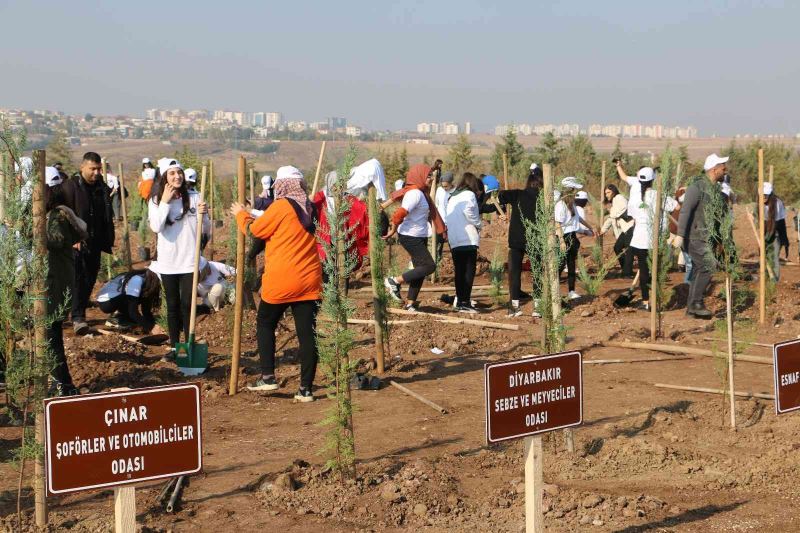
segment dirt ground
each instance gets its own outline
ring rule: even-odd
[[[506,308],[485,295],[475,295],[483,312],[476,319],[519,324],[519,332],[435,322],[426,317],[392,328],[389,366],[383,380],[394,379],[448,409],[443,415],[394,388],[354,392],[357,480],[342,485],[325,467],[323,418],[331,405],[318,378],[315,403],[298,405],[291,398],[298,386],[297,344],[290,316],[278,336],[280,391],[256,394],[243,389],[259,374],[255,345],[255,312],[245,311],[240,393],[228,397],[232,308],[201,318],[197,331],[210,345],[210,369],[198,378],[181,377],[173,364],[159,362],[165,347],[143,347],[112,336],[73,337],[66,329],[68,359],[77,385],[86,393],[122,386],[138,387],[198,380],[203,385],[204,473],[192,477],[175,514],[167,514],[156,500],[162,484],[144,484],[137,489],[137,520],[143,531],[252,531],[260,528],[287,533],[311,531],[524,531],[522,441],[487,447],[484,433],[483,364],[536,353],[543,326],[529,315],[507,319]],[[709,357],[676,357],[667,361],[584,366],[584,425],[575,430],[576,453],[567,453],[561,432],[545,437],[545,521],[549,531],[741,531],[780,532],[800,530],[797,413],[776,417],[771,400],[737,399],[738,432],[729,429],[723,396],[656,388],[654,383],[722,388],[719,364]],[[582,349],[585,360],[666,355],[598,345],[607,339],[643,341],[649,339],[649,313],[613,307],[612,302],[630,282],[616,278],[606,280],[598,297],[580,299],[567,310],[568,348]],[[749,301],[736,326],[738,338],[767,344],[800,336],[800,315],[797,308],[800,281],[795,234],[791,231],[793,264],[785,265],[765,325],[757,327],[758,305]],[[51,531],[99,532],[113,529],[112,491],[96,491],[49,499]],[[682,273],[671,273],[677,302],[664,316],[662,342],[709,348],[719,336],[713,322],[686,318],[681,288]],[[20,430],[2,419],[0,426],[0,528],[13,529],[18,471],[10,461],[11,450],[19,445]],[[736,390],[772,393],[772,365],[736,363]],[[371,326],[355,326],[357,346],[350,355],[367,368],[374,354]],[[739,211],[737,235],[747,269],[757,272],[753,234]],[[493,223],[484,233],[480,254],[490,258],[496,246],[503,252],[503,227]],[[352,292],[360,318],[370,318],[371,303],[365,279]],[[424,292],[422,311],[455,316],[435,292]],[[23,492],[26,528],[30,530],[33,496],[27,481]],[[717,313],[724,311],[717,281],[707,302]],[[772,357],[770,348],[748,345],[744,353]],[[452,282],[445,262],[439,286]],[[89,317],[99,325],[105,318],[94,308]],[[488,284],[485,271],[475,284]]]

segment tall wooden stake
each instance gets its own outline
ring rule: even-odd
[[[36,178],[32,191],[33,243],[36,258],[43,266],[47,256],[47,216],[45,203],[46,193],[46,154],[45,150],[35,150],[33,156]],[[47,280],[42,276],[36,276],[32,289],[35,296],[33,303],[34,325],[34,352],[38,367],[43,367],[47,358],[46,322],[47,318]],[[42,451],[36,453],[34,482],[35,504],[35,519],[37,527],[44,528],[48,522],[48,509],[46,497],[45,472]],[[35,438],[39,450],[44,450],[44,416],[39,405],[35,411]],[[47,374],[42,374],[41,378],[37,378],[35,384],[35,398],[44,398],[47,385]]]
[[[502,156],[503,164],[503,176],[504,190],[509,190],[508,179],[508,161],[507,152],[503,152]],[[511,214],[512,206],[509,202],[506,207],[506,215],[508,218],[508,227],[510,227]]]
[[[542,439],[540,435],[524,438],[525,482],[525,505],[526,533],[544,533],[543,500],[543,452]]]
[[[250,167],[249,171],[249,175],[250,197],[250,205],[254,210],[255,190],[254,169]]]
[[[313,198],[316,194],[319,182],[319,178],[321,170],[322,163],[324,156],[326,144],[326,141],[323,141],[321,147],[317,165],[313,184],[312,189],[311,198]]]
[[[238,389],[239,360],[241,351],[241,338],[243,315],[244,291],[245,251],[245,234],[238,230],[237,236],[236,271],[236,290],[234,316],[234,325],[231,370],[229,389],[229,395],[235,395]],[[245,200],[246,159],[240,155],[238,163],[238,202],[243,204]],[[236,223],[235,219],[232,223]]]
[[[774,165],[769,165],[769,175],[768,179],[770,184],[773,184],[774,182]]]
[[[209,241],[207,245],[208,252],[207,253],[209,260],[214,260],[214,254],[214,200],[215,196],[214,179],[213,160],[209,160],[208,167],[209,165],[209,212],[210,226]]]
[[[132,268],[132,259],[130,241],[129,228],[127,214],[127,201],[125,191],[126,191],[124,183],[123,167],[122,163],[118,163],[118,175],[120,191],[120,197],[123,222],[123,251],[124,255],[123,259],[127,266],[129,272]]]
[[[756,196],[756,200],[758,208],[759,226],[759,323],[763,325],[766,319],[766,268],[765,241],[764,237],[765,229],[765,219],[763,197],[764,173],[764,156],[763,149],[758,149],[758,188]]]
[[[385,346],[383,324],[385,320],[385,311],[378,300],[379,284],[383,282],[375,276],[371,276],[373,300],[374,323],[375,333],[376,357],[376,370],[379,375],[385,374],[385,354],[384,350]],[[368,192],[368,212],[370,227],[370,239],[369,244],[370,262],[372,266],[382,261],[382,257],[379,256],[376,247],[373,231],[375,224],[379,224],[377,209],[377,205],[376,190],[374,186],[370,186]]]
[[[134,486],[122,486],[114,489],[115,523],[115,533],[135,533],[136,529],[136,499]]]
[[[736,428],[735,394],[734,377],[734,354],[733,331],[732,300],[732,290],[731,275],[726,273],[725,282],[726,298],[727,332],[728,354],[728,371],[729,385],[730,407],[730,417],[731,427],[735,432]]]
[[[600,200],[599,227],[602,228],[604,223],[604,210],[603,205],[605,201],[606,166],[607,163],[604,159],[601,163],[601,177]],[[601,251],[601,259],[603,259],[603,235],[601,234],[597,237],[599,242]]]
[[[662,191],[663,181],[660,173],[656,179],[656,193],[652,233],[651,248],[651,262],[652,268],[650,290],[650,335],[651,341],[655,341],[659,333],[658,315],[657,304],[658,306],[657,291],[659,260],[660,244]]]

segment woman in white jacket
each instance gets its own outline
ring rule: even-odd
[[[186,341],[188,338],[194,265],[197,234],[197,215],[203,216],[203,234],[210,233],[210,220],[207,214],[207,205],[201,201],[198,192],[188,190],[183,169],[178,161],[168,158],[158,160],[159,177],[157,191],[151,197],[148,204],[148,217],[151,230],[157,234],[157,260],[151,263],[149,269],[160,275],[166,298],[170,341],[173,346],[180,341],[180,332],[182,328]]]
[[[613,248],[614,252],[618,259],[623,276],[631,276],[632,272],[626,272],[625,254],[630,242],[633,231],[633,222],[627,214],[628,202],[626,198],[620,193],[616,185],[611,184],[606,186],[604,193],[605,200],[604,204],[609,207],[608,215],[605,219],[599,233],[603,236],[609,229],[613,230],[615,241]]]
[[[445,221],[447,228],[448,240],[453,258],[456,296],[457,300],[457,311],[465,313],[478,313],[471,303],[471,293],[476,271],[478,250],[480,241],[479,232],[481,225],[480,213],[477,198],[477,193],[481,184],[477,177],[471,173],[464,173],[446,202]]]

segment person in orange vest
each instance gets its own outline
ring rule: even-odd
[[[138,184],[138,190],[141,197],[145,202],[149,200],[152,191],[152,187],[156,177],[156,171],[150,159],[148,158],[143,158],[142,163],[142,168],[141,179]]]

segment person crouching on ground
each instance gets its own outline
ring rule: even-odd
[[[275,377],[275,331],[285,311],[291,307],[299,342],[301,366],[300,387],[294,398],[302,403],[314,401],[312,389],[318,361],[318,355],[315,335],[316,317],[322,293],[322,266],[317,250],[315,234],[316,211],[306,192],[306,183],[301,172],[293,166],[285,166],[278,169],[274,186],[275,200],[261,217],[253,218],[241,203],[233,203],[231,210],[240,231],[266,241],[265,255],[267,259],[262,279],[261,297],[257,317],[257,334],[262,376],[248,390],[261,391],[275,390],[280,387]]]
[[[54,395],[62,396],[78,394],[68,368],[63,339],[63,323],[71,306],[71,291],[73,286],[75,271],[75,264],[73,246],[88,237],[87,226],[67,204],[63,189],[61,176],[54,167],[46,167],[47,188],[46,195],[48,264],[47,282],[48,292],[47,313],[51,320],[46,332],[49,347],[52,353],[54,365],[51,373],[54,381],[52,390]]]
[[[148,207],[148,217],[150,228],[157,236],[157,253],[158,260],[151,263],[150,269],[160,275],[166,299],[170,342],[173,346],[163,360],[173,361],[175,357],[174,345],[180,342],[181,329],[188,342],[193,289],[193,278],[197,232],[197,216],[203,216],[202,233],[210,233],[210,222],[206,203],[200,201],[200,196],[197,192],[188,190],[183,169],[178,161],[168,158],[158,160],[158,168],[160,176],[157,189],[157,194],[151,197]]]
[[[457,305],[456,310],[463,313],[477,313],[471,302],[471,296],[476,270],[478,252],[480,240],[481,219],[476,194],[481,186],[477,177],[473,174],[468,172],[463,174],[449,198],[446,205],[445,220],[448,229],[447,234],[454,266],[454,279]]]
[[[136,327],[144,334],[164,334],[163,330],[155,322],[153,311],[161,305],[161,283],[157,274],[148,269],[131,271],[117,276],[102,286],[97,296],[97,302],[101,311],[109,315],[117,314],[106,322],[106,326],[125,328]]]
[[[414,268],[396,277],[387,277],[384,282],[392,297],[401,302],[401,283],[408,283],[409,287],[405,309],[415,311],[419,308],[417,299],[425,278],[436,270],[436,265],[428,249],[427,239],[430,235],[429,221],[436,234],[446,234],[444,223],[430,198],[429,189],[431,177],[431,168],[423,164],[418,164],[411,167],[407,174],[405,187],[392,194],[390,199],[381,206],[385,208],[397,201],[401,201],[401,206],[392,214],[389,232],[382,238],[387,239],[399,233],[399,242],[410,256]]]
[[[584,207],[588,201],[588,195],[583,191],[579,191],[583,186],[573,176],[562,179],[562,195],[554,207],[555,221],[559,224],[557,228],[562,237],[564,255],[559,266],[560,273],[566,264],[567,270],[568,300],[575,300],[581,297],[575,290],[576,278],[576,262],[580,246],[579,234],[595,235],[585,219]]]
[[[203,257],[201,257],[199,268],[199,281],[197,289],[198,296],[202,298],[204,305],[215,312],[219,311],[223,307],[226,302],[226,298],[233,286],[230,281],[236,274],[236,269],[223,263],[207,260]]]

